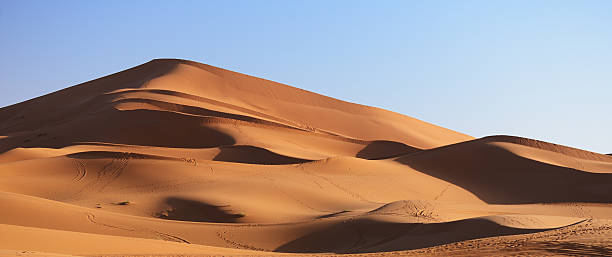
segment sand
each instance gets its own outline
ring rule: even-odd
[[[136,67],[0,109],[0,256],[277,256],[362,255],[368,256],[427,255],[438,256],[503,255],[612,255],[612,156],[577,149],[531,139],[509,136],[473,137],[386,110],[342,101],[282,84],[186,60],[157,59]]]

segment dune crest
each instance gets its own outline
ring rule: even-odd
[[[509,136],[473,137],[383,109],[351,103],[270,81],[191,61],[175,59],[156,59],[136,67],[0,109],[0,201],[4,210],[0,218],[0,255],[16,255],[174,256],[273,256],[360,253],[375,253],[379,255],[415,255],[534,254],[547,255],[557,248],[549,242],[563,240],[563,247],[586,243],[598,252],[608,251],[612,234],[612,156],[605,155],[531,139]],[[575,254],[590,254],[583,248],[572,249]]]

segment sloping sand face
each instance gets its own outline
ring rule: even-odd
[[[389,111],[342,101],[281,84],[190,61],[163,59],[0,109],[0,203],[3,209],[0,219],[0,255],[62,256],[79,255],[114,256],[147,255],[222,256],[351,254],[400,255],[575,254],[605,254],[612,250],[612,156],[604,155],[525,138],[497,136],[478,139]]]

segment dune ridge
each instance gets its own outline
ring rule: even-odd
[[[321,254],[369,254],[373,256],[524,254],[548,255],[568,246],[576,254],[607,253],[612,247],[612,156],[601,154],[532,139],[498,135],[478,139],[398,113],[343,101],[275,82],[187,60],[156,59],[138,66],[0,109],[0,201],[4,210],[0,218],[0,254],[112,256],[317,256]]]
[[[502,135],[497,135],[495,136],[489,136],[479,139],[480,140],[488,142],[505,142],[524,145],[527,146],[546,150],[559,153],[570,156],[582,159],[612,162],[612,158],[602,154],[584,150],[561,145],[556,144],[533,139],[526,138],[514,136]]]

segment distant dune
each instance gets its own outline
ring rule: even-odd
[[[478,255],[601,255],[612,254],[612,156],[535,140],[510,136],[492,136],[479,139],[400,114],[377,108],[342,101],[286,85],[190,61],[174,59],[157,59],[130,69],[0,109],[0,203],[3,209],[0,219],[0,255],[63,256],[93,255],[98,256],[251,256],[365,253],[378,256],[415,255],[463,256]]]

